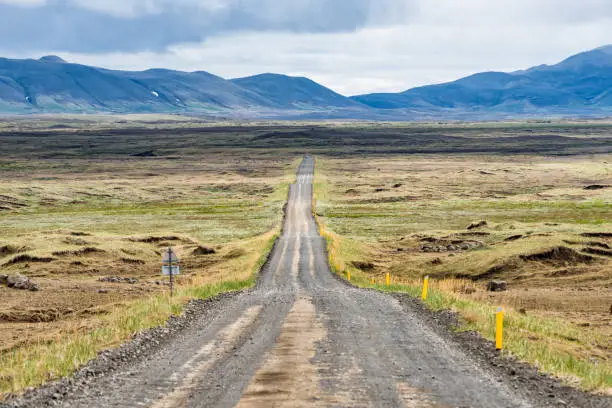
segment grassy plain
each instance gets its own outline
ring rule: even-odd
[[[604,250],[612,244],[607,237],[581,237],[584,232],[610,231],[610,190],[581,190],[587,184],[610,183],[611,123],[553,122],[470,124],[321,123],[223,122],[173,116],[145,115],[16,118],[0,119],[0,274],[20,272],[41,285],[41,292],[23,292],[0,287],[0,392],[14,392],[69,373],[104,348],[115,346],[142,329],[162,324],[171,313],[180,313],[185,300],[248,286],[277,233],[288,186],[301,155],[310,153],[318,155],[317,211],[333,237],[332,261],[341,272],[352,267],[356,281],[366,284],[371,275],[379,279],[388,270],[396,283],[412,283],[426,273],[435,276],[432,306],[458,308],[475,328],[490,336],[490,309],[501,302],[528,314],[513,313],[520,322],[523,344],[551,345],[571,358],[563,367],[574,364],[583,368],[566,371],[552,366],[562,360],[546,358],[545,370],[578,376],[578,381],[593,389],[609,383],[610,321],[604,307],[610,307],[610,270],[606,255],[590,254],[596,261],[554,260],[533,261],[520,258],[559,245],[583,254],[585,248]],[[179,252],[183,271],[177,296],[171,301],[159,272],[160,250],[170,244]],[[491,277],[509,278],[511,291],[495,295],[483,291],[484,278],[470,279],[501,265]],[[441,246],[440,240],[482,242],[468,250],[424,254],[422,245]],[[486,219],[489,225],[465,236],[467,223]],[[137,278],[136,284],[100,282],[99,277]],[[215,249],[215,254],[196,255],[199,246]],[[541,323],[543,318],[566,319],[566,323]],[[395,286],[390,289],[414,291],[413,286]],[[511,236],[524,235],[518,240],[504,241]],[[538,356],[522,356],[536,362]]]
[[[179,313],[187,299],[245,287],[253,283],[253,277],[279,229],[288,185],[293,179],[299,157],[290,154],[280,157],[263,151],[192,149],[190,142],[176,138],[164,141],[172,152],[150,152],[150,140],[156,138],[154,126],[149,132],[126,137],[120,131],[111,136],[100,134],[48,134],[0,132],[3,154],[0,160],[0,274],[23,274],[41,286],[38,292],[19,291],[0,285],[0,392],[14,392],[69,373],[96,355],[97,351],[120,344],[137,331],[164,323],[170,314]],[[179,255],[183,274],[178,279],[177,297],[169,300],[167,279],[160,275],[161,249],[171,245]],[[136,283],[99,281],[105,277],[136,278]],[[201,247],[215,250],[213,254],[200,253]],[[73,122],[58,127],[63,133]],[[26,122],[33,127],[42,125]]]
[[[330,158],[318,157],[315,191],[318,217],[329,233],[332,257],[337,270],[344,275],[350,270],[354,282],[368,287],[373,277],[378,287],[384,290],[406,291],[418,296],[423,276],[431,276],[433,293],[428,302],[435,308],[453,308],[461,313],[468,327],[479,330],[489,338],[494,338],[493,316],[497,305],[508,308],[507,346],[510,351],[548,371],[591,389],[608,389],[612,388],[612,203],[612,188],[592,187],[612,185],[612,156],[608,154],[567,156],[527,155],[480,155],[432,154]],[[491,279],[502,279],[509,282],[509,291],[488,293],[486,285]],[[390,289],[383,286],[385,274],[390,273],[394,284]],[[485,220],[487,225],[468,228]]]

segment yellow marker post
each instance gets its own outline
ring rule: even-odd
[[[426,301],[428,292],[429,276],[424,277],[424,281],[422,293],[422,300],[425,301]]]
[[[498,350],[502,350],[503,346],[503,328],[504,312],[502,307],[499,307],[497,312],[496,315],[496,349]]]
[[[351,275],[350,271],[347,271],[347,278],[349,282],[351,279]]]
[[[387,273],[386,276],[386,286],[390,286],[390,273]]]
[[[375,280],[373,276],[371,279],[371,284],[374,285],[375,284]]]

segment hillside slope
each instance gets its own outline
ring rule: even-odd
[[[282,75],[269,73],[249,77],[233,79],[232,82],[244,88],[252,91],[276,103],[281,107],[286,108],[320,108],[324,107],[365,108],[365,106],[358,102],[343,96],[307,78],[301,77],[293,77]]]
[[[478,73],[449,83],[415,88],[399,93],[382,93],[354,96],[353,100],[378,109],[405,109],[409,108],[452,109],[522,111],[532,109],[568,109],[580,112],[590,109],[612,108],[612,46],[608,46],[575,55],[553,66],[543,65],[526,70],[509,73],[495,72]]]
[[[79,111],[153,112],[162,111],[168,112],[195,109],[229,109],[272,106],[273,103],[224,79],[205,72],[189,73],[158,69],[139,72],[115,71],[75,64],[67,63],[57,57],[50,56],[35,60],[22,60],[0,59],[0,110],[9,111],[44,111],[48,112]]]

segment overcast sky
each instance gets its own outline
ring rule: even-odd
[[[350,95],[369,92],[402,91],[411,87],[452,80],[472,73],[489,70],[511,71],[545,63],[555,63],[572,54],[612,43],[612,1],[607,0],[87,0],[0,0],[0,56],[19,58],[56,54],[69,61],[120,69],[143,69],[159,67],[191,71],[203,70],[229,78],[268,72],[307,76],[341,93]]]

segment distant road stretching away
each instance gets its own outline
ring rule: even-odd
[[[210,310],[197,318],[180,336],[145,360],[91,381],[80,395],[66,395],[58,405],[75,408],[114,407],[327,407],[457,407],[492,408],[529,407],[533,405],[489,375],[453,344],[447,343],[416,316],[406,311],[394,297],[379,292],[351,287],[333,276],[328,265],[324,239],[320,236],[312,212],[312,185],[315,159],[306,156],[298,170],[296,183],[291,185],[283,231],[255,288],[233,296],[223,296],[210,304]]]

